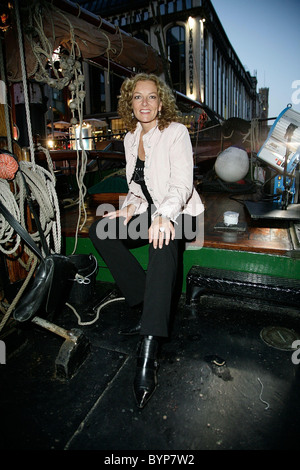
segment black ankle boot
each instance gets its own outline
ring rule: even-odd
[[[134,335],[139,334],[139,333],[141,329],[141,319],[136,325],[130,328],[123,329],[119,330],[118,334],[123,335]]]
[[[137,367],[134,382],[134,392],[138,408],[143,408],[149,400],[156,389],[157,383],[157,374],[158,364],[157,360],[158,342],[156,338],[152,336],[145,336],[139,344],[137,352]]]

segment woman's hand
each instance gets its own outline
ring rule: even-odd
[[[132,204],[127,206],[122,209],[115,211],[109,212],[102,217],[107,217],[111,219],[113,219],[119,217],[123,217],[125,218],[124,223],[126,226],[134,214],[135,210],[135,206]]]
[[[175,236],[175,229],[170,219],[160,216],[156,216],[148,230],[149,236],[149,243],[153,242],[153,246],[156,250],[157,247],[162,248],[165,241],[166,246],[169,244],[170,240],[174,240]]]

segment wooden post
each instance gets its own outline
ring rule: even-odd
[[[2,254],[3,258],[3,262],[6,266],[8,275],[8,282],[11,284],[26,278],[28,273],[19,263],[18,258],[22,258],[25,264],[28,259],[28,255],[23,252],[22,245],[18,249],[15,257],[11,255],[10,256]],[[0,104],[0,148],[8,150],[7,137],[7,133],[5,115],[4,104]],[[18,144],[15,141],[13,144],[13,150],[14,154],[18,157],[18,161],[22,159],[22,152]],[[31,225],[31,219],[29,214],[29,222]],[[11,190],[13,187],[11,184]]]

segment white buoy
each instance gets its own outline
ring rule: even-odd
[[[247,152],[245,150],[235,147],[229,147],[219,154],[216,160],[215,165],[215,171],[218,177],[225,182],[233,183],[238,181],[242,179],[247,175],[249,168],[249,160]]]

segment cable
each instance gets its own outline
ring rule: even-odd
[[[102,309],[102,308],[111,303],[117,301],[125,300],[124,296],[119,298],[117,298],[106,301],[105,303],[99,306],[97,310],[96,317],[92,320],[88,322],[82,322],[81,318],[80,317],[75,308],[71,304],[67,303],[64,304],[69,307],[73,312],[77,318],[78,320],[78,325],[83,326],[87,326],[92,324],[96,322],[99,318],[100,312]]]

